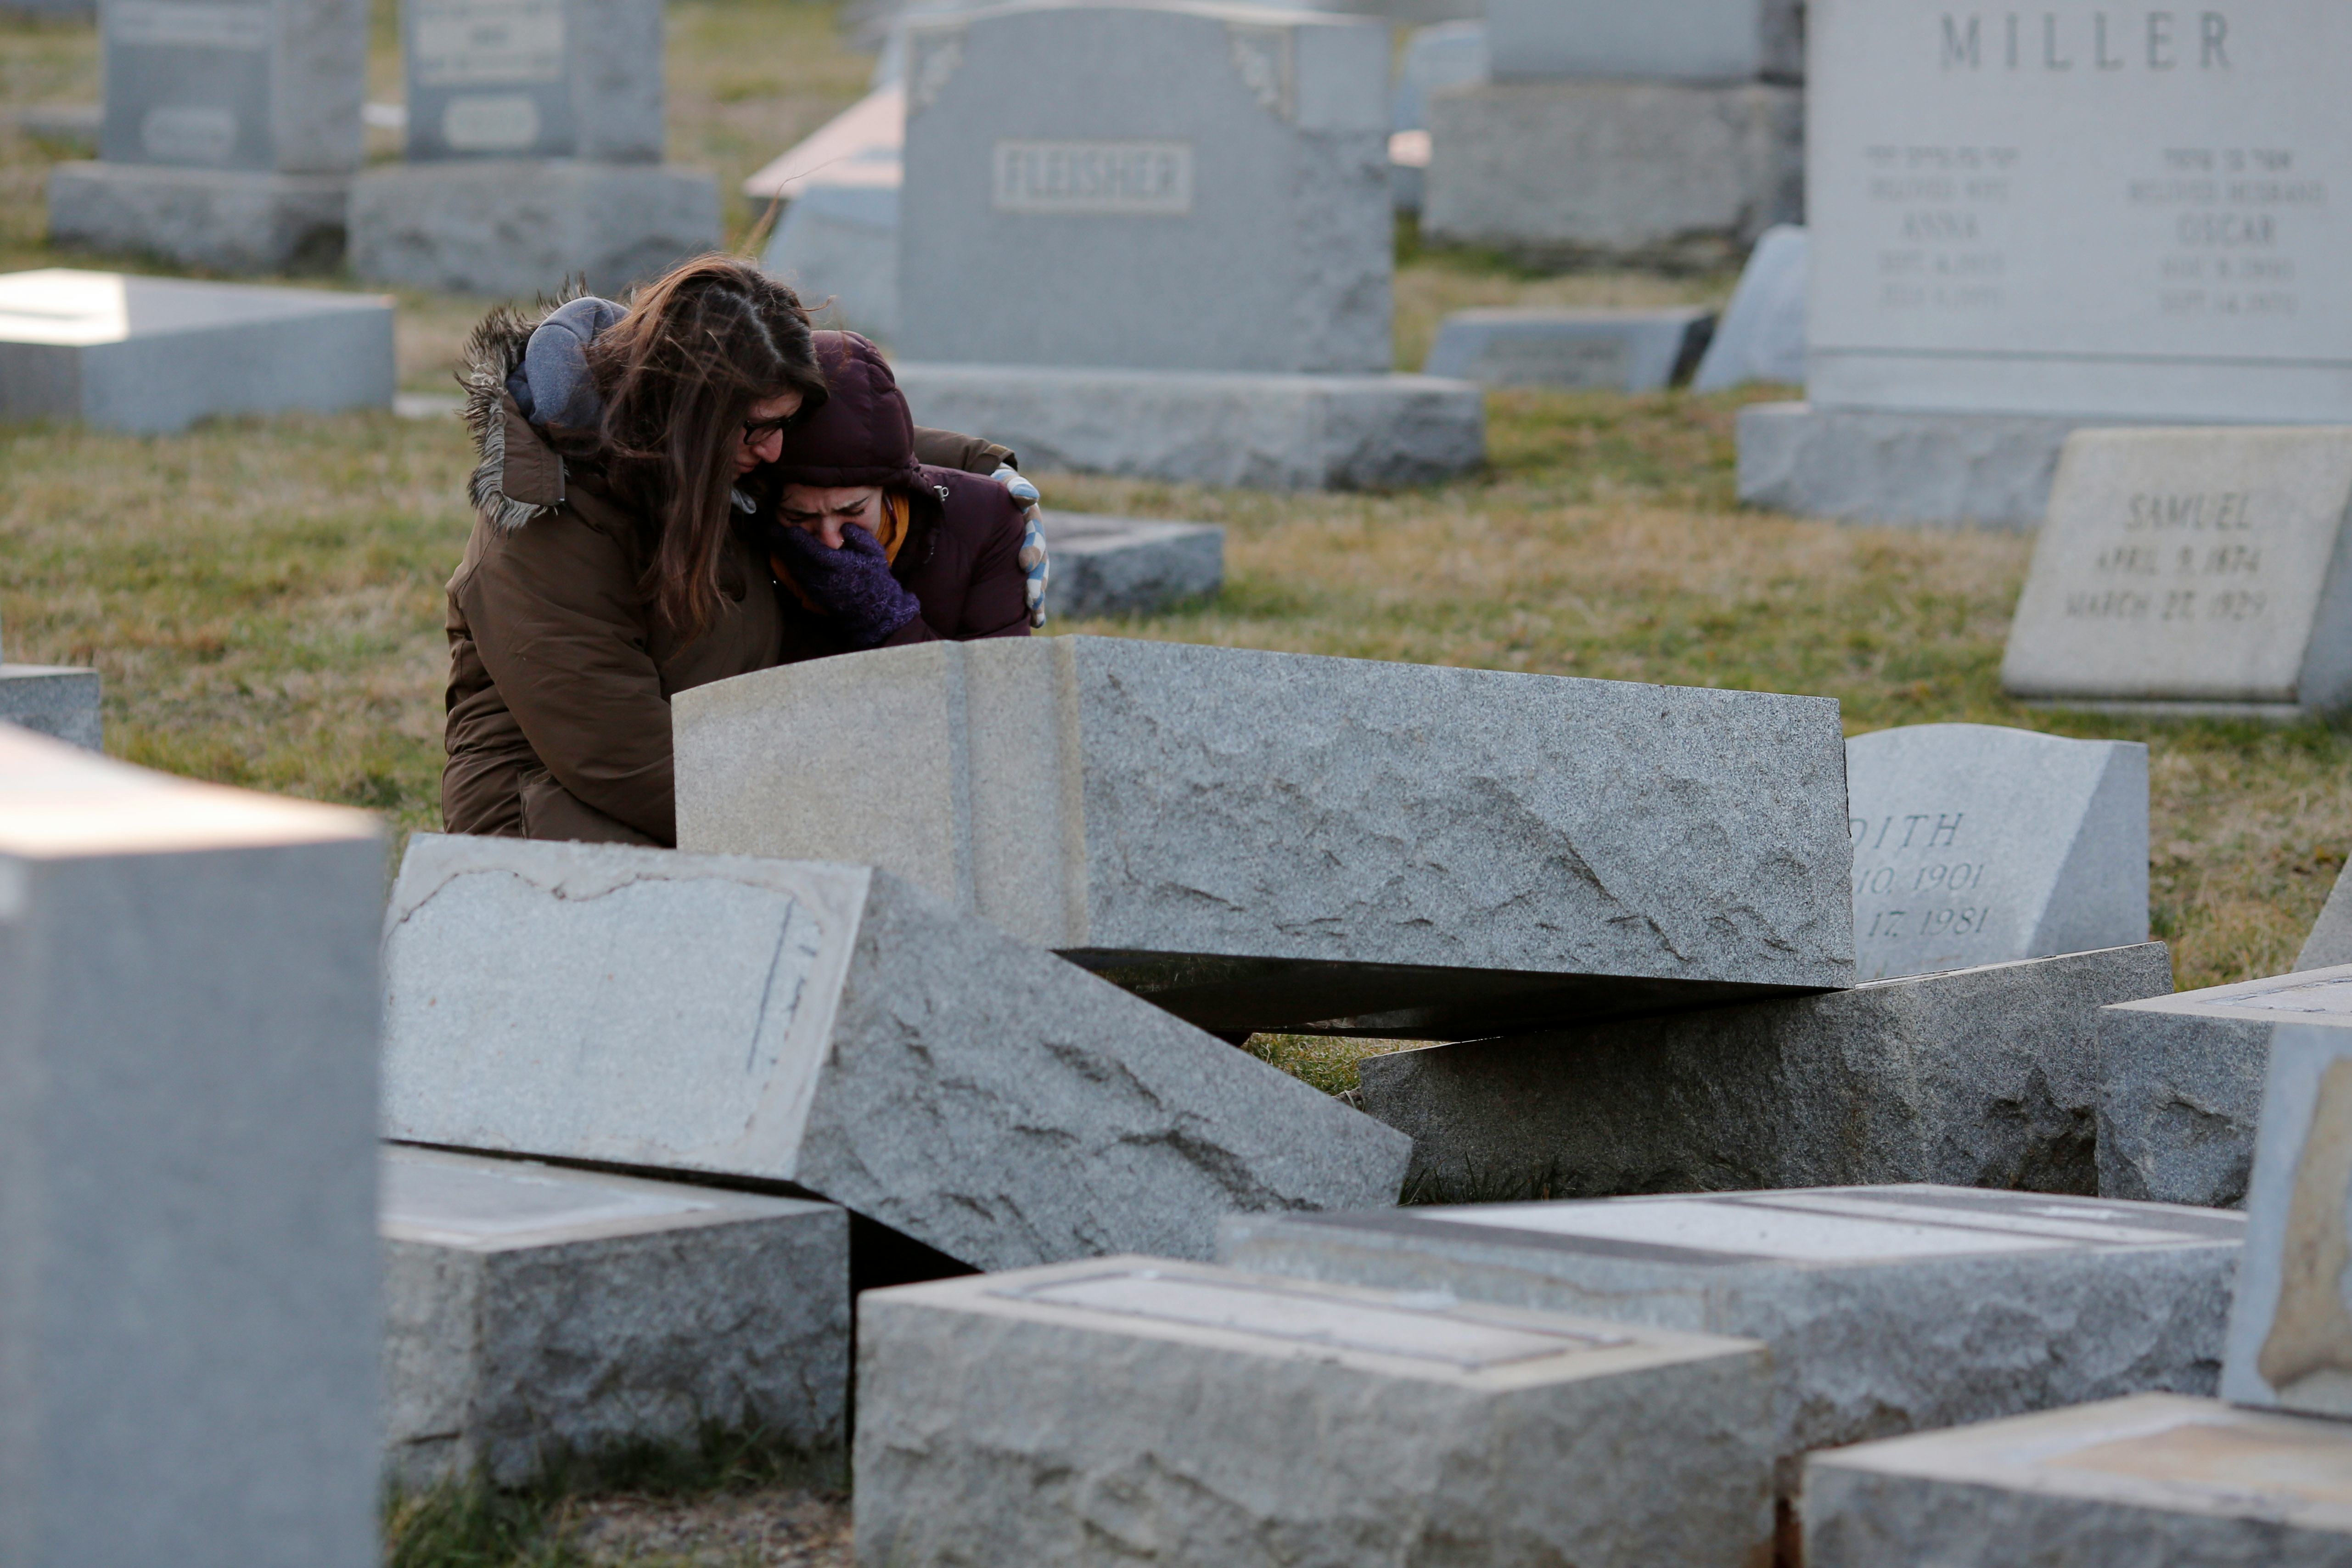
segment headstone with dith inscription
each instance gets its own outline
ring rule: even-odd
[[[151,255],[228,273],[331,268],[342,259],[351,183],[362,162],[367,22],[365,0],[105,0],[100,18],[105,93],[99,160],[59,163],[49,174],[49,237],[61,244]]]
[[[2352,561],[2345,549],[2346,517],[2352,505],[2352,426],[2300,428],[2097,430],[2069,437],[2045,524],[2011,629],[2001,678],[2011,695],[2057,705],[2188,714],[2203,712],[2290,717],[2338,710],[2352,701]]]

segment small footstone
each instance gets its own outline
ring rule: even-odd
[[[1059,952],[1206,1028],[1455,1038],[1567,1018],[1683,1008],[1848,984],[1852,937],[1842,737],[1834,703],[1819,699],[1425,667],[1091,637],[929,644],[779,668],[681,692],[675,706],[680,845],[694,851],[849,860],[901,875],[1029,942]]]
[[[1043,521],[1051,558],[1051,581],[1046,605],[1052,616],[1069,618],[1152,614],[1189,601],[1213,598],[1223,585],[1224,529],[1208,524],[1150,521],[1085,514],[1048,512]]]
[[[1465,380],[1487,386],[1544,386],[1634,393],[1664,389],[1688,376],[1714,323],[1713,312],[1696,309],[1576,310],[1523,308],[1470,310],[1444,319],[1423,373],[1431,376]]]
[[[1412,1189],[1444,1198],[1575,1196],[1911,1182],[2090,1194],[2098,1189],[2093,1128],[2100,1094],[2093,1041],[2102,1004],[2165,994],[2172,982],[2168,954],[2159,943],[1864,984],[1848,991],[1416,1049],[1367,1058],[1360,1066],[1365,1108],[1416,1141]]]
[[[2249,1209],[2249,1233],[2230,1331],[2221,1393],[2236,1404],[2340,1418],[2352,1416],[2352,1032],[2306,1024],[2281,1030],[2273,1042]]]
[[[1148,1561],[1172,1568],[1264,1568],[1305,1563],[1382,1568],[1445,1562],[1738,1568],[1769,1553],[1770,1523],[1766,1356],[1749,1342],[1453,1301],[1447,1295],[1311,1284],[1139,1258],[874,1291],[860,1298],[856,1536],[860,1563],[925,1565]]]
[[[1992,725],[1938,724],[1896,728],[1855,737],[1847,745],[1858,975],[1875,979],[2136,944],[2147,940],[2147,752],[2140,742],[2076,741]]]
[[[2264,1081],[2274,1039],[2282,1029],[2310,1025],[2352,1039],[2352,964],[2117,1004],[2102,1008],[2097,1024],[2100,1191],[2103,1195],[2221,1206],[2240,1205],[2246,1197]]]
[[[1809,1568],[1880,1568],[1893,1564],[1934,1564],[1937,1568],[2004,1568],[2049,1563],[2076,1568],[2339,1568],[2352,1554],[2352,1425],[2240,1410],[2210,1400],[2158,1394],[1875,1442],[1811,1458],[1805,1472],[1803,1560]]]
[[[850,1317],[847,1215],[834,1205],[397,1146],[384,1152],[380,1215],[385,1262],[387,1474],[412,1488],[484,1470],[499,1484],[517,1485],[564,1452],[591,1453],[632,1441],[690,1442],[705,1422],[762,1432],[826,1463],[845,1441]]]
[[[385,1131],[403,1142],[784,1183],[838,1203],[975,1268],[1002,1268],[1130,1249],[1205,1258],[1221,1215],[1252,1208],[1320,1209],[1391,1203],[1409,1154],[1404,1139],[1342,1104],[1050,954],[1027,946],[891,876],[857,867],[491,838],[421,836],[412,839],[393,898],[385,932]]]
[[[1872,1437],[2151,1390],[2211,1393],[2244,1221],[2240,1215],[2148,1205],[2090,1204],[2021,1194],[1921,1185],[1402,1209],[1362,1215],[1234,1217],[1222,1227],[1221,1262],[1259,1272],[1406,1290],[1443,1289],[1469,1300],[1759,1339],[1773,1351],[1775,1450],[1780,1495],[1795,1495],[1802,1454]]]

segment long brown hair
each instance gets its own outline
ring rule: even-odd
[[[753,404],[795,391],[812,412],[826,396],[805,311],[793,290],[738,258],[713,254],[688,261],[635,294],[624,319],[597,335],[587,350],[589,368],[603,399],[602,453],[608,479],[624,497],[659,522],[658,535],[644,585],[660,615],[689,639],[707,628],[718,612],[719,563],[730,530],[734,450]]]

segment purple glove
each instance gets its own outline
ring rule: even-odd
[[[920,614],[920,602],[892,575],[884,549],[869,531],[854,523],[844,526],[842,548],[829,549],[813,534],[800,528],[780,527],[775,531],[775,548],[803,594],[821,606],[842,634],[857,648],[874,648]]]

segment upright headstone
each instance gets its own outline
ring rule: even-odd
[[[2147,940],[2147,752],[2144,743],[2076,741],[1991,725],[1942,724],[1890,729],[1854,738],[1846,744],[1858,978],[1877,979],[2130,945]]]
[[[2011,631],[2001,679],[2011,695],[2056,705],[2161,712],[2294,716],[2335,711],[2352,702],[2352,552],[2345,549],[2347,510],[2352,510],[2352,426],[2291,429],[2081,431],[2067,439],[2045,524]]]
[[[1279,1568],[1306,1563],[1393,1568],[1428,1563],[1741,1567],[1771,1555],[1767,1356],[1750,1341],[1454,1301],[1440,1292],[1366,1290],[1136,1257],[868,1292],[860,1299],[856,1539],[859,1562],[913,1568],[964,1563],[1081,1563],[1122,1559],[1182,1568]]]
[[[1713,392],[1751,382],[1803,383],[1806,377],[1806,307],[1811,247],[1806,228],[1783,224],[1766,231],[1751,253],[1731,300],[1716,326],[1692,383],[1694,392]]]
[[[2352,127],[2336,110],[2336,62],[2352,25],[2333,0],[2142,10],[1960,7],[1937,0],[1814,0],[1809,8],[1808,222],[1813,243],[1808,404],[1763,405],[1742,415],[1741,495],[1791,510],[1880,520],[2037,524],[2063,436],[2079,425],[2352,422],[2352,289],[2346,289],[2346,222],[2332,195],[2352,178]]]
[[[899,264],[901,382],[922,421],[962,420],[1024,452],[1084,467],[1236,483],[1230,437],[1276,405],[1280,433],[1302,435],[1305,481],[1355,484],[1442,477],[1475,462],[1483,452],[1482,404],[1472,387],[1391,374],[1393,225],[1388,171],[1389,29],[1362,18],[1173,0],[1139,5],[1030,2],[916,20],[907,30],[907,121]],[[1008,94],[1009,72],[1031,85]]]
[[[2285,1030],[2322,1027],[2352,1035],[2352,964],[2111,1005],[2101,1009],[2097,1028],[2099,1191],[2105,1195],[2221,1206],[2240,1205],[2247,1194],[2264,1079],[2274,1040]]]
[[[1205,1258],[1221,1215],[1260,1207],[1315,1209],[1393,1202],[1409,1152],[1403,1138],[1332,1099],[1059,959],[1020,942],[889,875],[857,867],[491,838],[421,836],[412,840],[385,919],[385,1132],[405,1142],[794,1184],[976,1268],[1003,1268],[1133,1248]]]
[[[362,813],[173,780],[0,725],[0,1559],[16,1568],[167,1563],[194,1568],[373,1568],[379,1468],[375,1089],[380,995],[373,956],[382,900],[383,844]]]
[[[663,7],[659,0],[403,0],[403,44],[408,91],[406,163],[368,170],[352,193],[352,269],[370,281],[494,295],[552,292],[574,276],[600,293],[615,294],[719,243],[718,189],[710,174],[666,163]]]
[[[1390,149],[1391,195],[1398,211],[1418,214],[1424,203],[1426,169],[1429,162],[1428,99],[1437,89],[1485,81],[1489,74],[1485,21],[1458,20],[1414,29],[1401,53],[1393,94]]]
[[[396,382],[393,303],[389,297],[58,268],[0,274],[0,421],[52,420],[142,433],[171,433],[207,416],[392,407]]]
[[[1675,4],[1626,5],[1615,0],[1489,0],[1486,37],[1492,80],[1438,90],[1429,100],[1431,152],[1423,216],[1423,234],[1444,242],[1494,247],[1540,260],[1636,262],[1718,268],[1736,263],[1769,226],[1802,218],[1803,99],[1800,7],[1793,0],[1675,0]]]
[[[1773,1351],[1773,1442],[1780,1495],[1796,1494],[1804,1453],[1886,1435],[2154,1390],[2210,1394],[2245,1225],[2242,1216],[2160,1205],[2086,1204],[2022,1194],[1927,1184],[1562,1202],[1410,1206],[1378,1214],[1235,1217],[1221,1229],[1220,1261],[1243,1270],[1400,1290],[1445,1290],[1459,1299],[1761,1340]]]
[[[362,162],[368,9],[364,0],[104,0],[100,16],[105,97],[99,161],[58,163],[47,183],[49,233],[56,243],[159,256],[177,263],[234,273],[331,269],[342,260],[351,183]]]
[[[1531,1021],[1661,1011],[1850,984],[1851,939],[1840,725],[1827,700],[1382,663],[1116,638],[1074,637],[927,645],[777,668],[680,693],[675,708],[680,845],[698,851],[856,861],[898,874],[1025,941],[1059,952],[1204,1027],[1462,1038]]]

